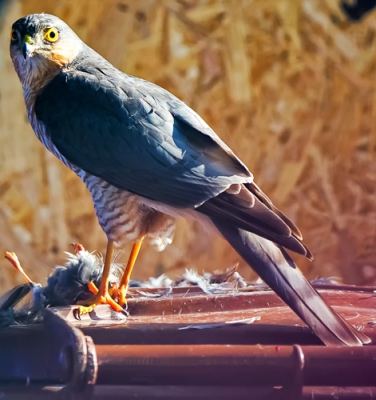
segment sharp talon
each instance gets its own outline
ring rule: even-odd
[[[77,308],[73,310],[73,315],[75,319],[80,320],[81,320],[81,315],[78,308]]]
[[[125,317],[129,317],[130,314],[129,313],[127,310],[128,309],[123,309],[121,312],[121,314],[125,316]]]

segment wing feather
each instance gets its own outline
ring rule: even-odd
[[[45,130],[57,150],[72,164],[118,187],[155,201],[179,208],[193,208],[224,191],[233,184],[252,181],[252,175],[230,150],[203,121],[195,112],[167,91],[146,81],[126,75],[102,66],[100,69],[71,70],[63,71],[50,82],[36,99],[35,110],[38,120],[45,125]]]

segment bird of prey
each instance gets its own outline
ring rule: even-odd
[[[120,245],[127,240],[134,244],[120,287],[119,309],[125,305],[130,273],[143,240],[147,239],[161,251],[172,241],[176,215],[197,220],[224,237],[237,252],[260,276],[312,329],[325,344],[359,346],[370,341],[368,337],[357,331],[323,301],[321,297],[303,276],[285,250],[288,249],[312,259],[311,253],[303,243],[300,231],[282,212],[278,210],[256,184],[250,171],[197,113],[169,92],[152,83],[121,72],[82,41],[67,24],[55,16],[44,14],[32,14],[18,20],[13,24],[10,37],[10,53],[16,71],[21,82],[29,120],[40,142],[81,178],[91,193],[99,222],[108,239],[103,277],[97,295],[90,302],[79,307],[79,313],[90,312],[97,304],[106,302],[108,295],[108,275],[115,242]]]

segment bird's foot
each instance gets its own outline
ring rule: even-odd
[[[107,292],[103,294],[99,292],[98,288],[96,286],[93,282],[89,282],[88,285],[89,291],[95,295],[94,298],[89,299],[80,301],[77,303],[79,306],[75,311],[75,317],[79,320],[81,315],[87,314],[93,311],[96,306],[102,304],[108,304],[113,310],[117,312],[124,313],[123,309],[120,305],[115,302]]]

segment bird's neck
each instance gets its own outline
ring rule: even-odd
[[[22,56],[17,56],[12,59],[16,71],[22,85],[26,107],[28,110],[33,104],[36,97],[51,80],[59,73],[60,69],[57,65],[49,62],[42,57],[37,56],[35,57],[31,57],[27,60],[24,60]]]
[[[37,97],[50,82],[57,74],[59,71],[52,73],[52,70],[51,73],[45,75],[42,79],[38,79],[30,80],[26,82],[22,82],[22,84],[24,99],[28,114],[33,108]]]

